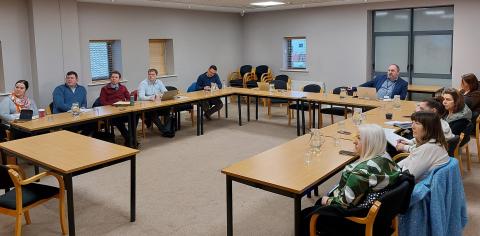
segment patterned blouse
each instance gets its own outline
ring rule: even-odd
[[[379,191],[395,183],[397,180],[401,172],[400,167],[390,159],[382,156],[376,156],[376,157],[357,163],[351,164],[346,166],[342,173],[341,179],[338,186],[331,193],[327,201],[327,205],[334,204],[340,205],[345,208],[348,208],[356,206],[363,200],[368,193]]]

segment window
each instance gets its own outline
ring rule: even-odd
[[[306,38],[304,37],[287,37],[286,39],[285,37],[286,45],[286,52],[284,57],[285,59],[285,68],[287,69],[291,69],[296,70],[294,69],[305,70],[306,68],[306,61],[307,51]]]
[[[374,76],[386,74],[386,69],[389,64],[396,64],[400,66],[401,72],[400,76],[411,84],[438,85],[449,87],[451,86],[451,81],[453,26],[454,8],[448,7],[415,8],[373,11],[373,63],[372,67]],[[418,99],[422,96],[415,96],[414,99]]]
[[[150,67],[148,68],[153,68],[157,69],[160,76],[165,75],[174,75],[173,47],[173,39],[149,39],[149,57]]]
[[[97,40],[91,40],[89,43],[90,65],[90,69],[92,81],[107,80],[111,72],[115,70],[121,71],[120,41],[116,40],[105,40],[101,41]]]

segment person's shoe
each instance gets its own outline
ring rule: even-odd
[[[207,121],[208,119],[208,121],[212,120],[210,116],[211,115],[205,114],[204,115]]]

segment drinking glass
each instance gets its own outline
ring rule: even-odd
[[[72,103],[71,109],[72,111],[72,115],[75,116],[79,116],[80,114],[80,110],[79,103],[75,102],[76,103]]]
[[[341,88],[340,93],[340,99],[343,99],[347,97],[347,92],[345,88]]]
[[[400,109],[401,106],[400,95],[395,95],[393,101],[393,108],[396,109]]]
[[[310,148],[308,148],[306,152],[304,154],[304,164],[308,166],[312,161],[312,158],[314,154],[313,150]]]
[[[362,109],[360,108],[354,108],[354,113],[352,119],[353,119],[353,123],[357,126],[361,125],[362,121]]]

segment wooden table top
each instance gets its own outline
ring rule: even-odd
[[[411,92],[419,92],[430,93],[434,93],[442,91],[444,87],[443,86],[429,85],[409,85],[408,87],[408,91]]]
[[[347,150],[352,151],[354,146],[352,140],[358,129],[352,122],[352,118],[345,119],[345,126],[344,130],[350,131],[351,135],[340,135],[340,147],[334,146],[334,139],[339,128],[337,123],[328,126],[321,129],[326,138],[321,155],[307,167],[304,163],[304,154],[308,148],[309,134],[297,138],[286,143],[254,156],[226,167],[221,172],[227,175],[232,176],[284,190],[290,192],[298,194],[302,193],[309,188],[336,171],[343,169],[345,165],[356,159],[352,157],[341,155],[337,152],[341,150]],[[366,118],[365,123],[375,123],[387,128],[398,129],[393,126],[386,125],[385,113],[389,112],[393,114],[393,120],[398,121],[406,121],[410,120],[408,116],[415,111],[416,103],[411,101],[402,101],[400,109],[393,109],[389,103],[385,108],[376,108],[366,112]]]
[[[341,144],[339,147],[335,146],[333,138],[325,137],[325,142],[322,146],[322,150],[318,156],[314,156],[311,163],[307,165],[304,161],[305,152],[309,149],[309,141],[310,135],[304,135],[288,142],[247,159],[241,161],[223,169],[221,172],[227,175],[249,180],[253,182],[262,184],[298,194],[302,193],[311,187],[323,180],[330,174],[342,169],[347,164],[357,159],[357,157],[348,156],[337,154],[341,150],[348,150],[353,151],[354,146],[351,140],[341,140]]]
[[[137,154],[139,150],[134,149],[92,138],[71,132],[67,131],[59,131],[46,134],[0,143],[0,148],[31,161],[42,165],[63,174],[71,173],[77,171],[127,157]]]

